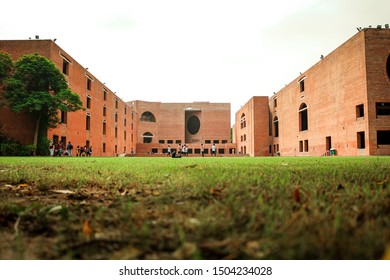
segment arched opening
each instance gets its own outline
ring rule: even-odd
[[[143,143],[152,143],[153,134],[149,132],[147,132],[143,134]]]
[[[187,128],[190,134],[194,135],[198,133],[200,128],[200,121],[198,117],[194,115],[190,117],[187,122]]]
[[[273,120],[274,128],[274,137],[278,137],[279,135],[279,129],[278,118],[275,116]]]
[[[308,114],[307,105],[304,103],[302,103],[299,108],[299,131],[304,131],[308,130]]]
[[[140,121],[151,122],[156,122],[155,116],[151,113],[151,112],[147,111],[143,113],[140,118]]]
[[[386,66],[388,78],[390,79],[390,54],[388,57]]]

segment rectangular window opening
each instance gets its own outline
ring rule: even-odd
[[[356,118],[359,118],[364,117],[364,104],[359,104],[361,105],[357,105],[356,108]]]
[[[91,109],[91,96],[88,95],[87,98],[86,104],[86,108]]]
[[[68,76],[69,74],[69,64],[70,64],[67,60],[63,59],[63,62],[62,73]]]
[[[299,114],[300,121],[299,126],[300,124],[300,131],[304,131],[308,130],[308,118],[307,109],[303,109],[305,110],[301,110]]]
[[[63,124],[67,124],[67,111],[62,111],[61,109],[61,123]]]
[[[377,131],[377,145],[390,145],[390,130],[386,130],[384,131]]]
[[[90,124],[91,120],[90,122],[91,117],[88,113],[86,116],[86,130],[88,130],[89,132],[90,128]]]
[[[275,136],[273,137],[279,137],[279,131],[278,120],[275,120],[274,123],[274,134]]]
[[[304,92],[305,90],[305,80],[301,80],[300,83],[300,92]]]
[[[88,76],[87,78],[87,90],[89,90],[90,92],[91,88],[92,82],[90,78]]]
[[[331,137],[329,136],[327,137],[326,138],[326,150],[329,151],[330,151],[331,147],[332,149],[332,144]]]
[[[106,135],[106,122],[103,122],[103,135]]]
[[[365,132],[363,131],[361,132],[357,132],[357,148],[360,149],[365,149]]]
[[[377,117],[380,116],[390,116],[390,102],[377,102],[376,105],[376,113]]]

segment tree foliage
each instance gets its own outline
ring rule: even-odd
[[[38,133],[43,127],[47,135],[47,129],[56,127],[60,123],[59,110],[64,111],[73,112],[82,109],[82,103],[79,96],[71,91],[64,76],[53,62],[38,54],[28,54],[23,56],[13,64],[14,70],[12,74],[4,83],[5,84],[3,97],[11,110],[18,113],[22,112],[29,113],[36,123],[34,138],[34,145],[37,145]]]
[[[12,72],[13,68],[13,63],[11,58],[8,54],[1,52],[0,53],[0,87],[6,79],[8,79]]]

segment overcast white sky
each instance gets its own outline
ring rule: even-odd
[[[317,62],[321,55],[327,55],[357,32],[356,28],[383,25],[390,22],[390,0],[281,0],[277,1],[227,0],[128,0],[94,1],[12,0],[1,4],[0,29],[0,39],[27,39],[39,35],[41,39],[56,39],[59,45],[125,101],[136,100],[171,102],[182,102],[203,101],[231,103],[232,115],[254,95],[270,96],[279,90]]]

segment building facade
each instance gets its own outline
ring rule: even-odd
[[[139,116],[136,150],[138,155],[153,154],[163,154],[168,152],[168,146],[172,152],[177,151],[179,146],[187,145],[189,155],[200,155],[202,143],[206,154],[211,154],[211,145],[215,144],[216,148],[217,154],[222,155],[235,154],[235,145],[231,143],[230,126],[230,103],[224,103],[195,102],[191,103],[169,103],[138,101],[127,102],[132,106]]]
[[[37,53],[51,60],[64,75],[71,90],[79,95],[86,109],[71,113],[59,112],[62,121],[57,128],[49,130],[47,137],[55,142],[61,142],[66,144],[70,141],[74,147],[81,146],[92,147],[93,156],[113,156],[119,154],[123,154],[135,149],[134,124],[137,118],[133,109],[100,81],[91,73],[71,56],[51,40],[2,40],[0,44],[0,50],[9,54],[15,61],[24,54]],[[0,111],[0,119],[3,125],[2,129],[5,134],[14,138],[25,144],[33,143],[34,124],[26,115],[13,113],[3,107]]]
[[[120,154],[130,154],[145,155],[167,153],[168,147],[173,151],[186,144],[190,155],[200,155],[202,143],[206,154],[210,154],[211,146],[215,143],[218,155],[230,155],[237,154],[255,156],[320,156],[334,154],[345,156],[370,155],[390,155],[390,29],[366,28],[359,32],[313,66],[271,97],[257,96],[250,99],[235,115],[235,123],[232,130],[230,124],[230,103],[195,102],[191,103],[169,103],[138,101],[125,102],[121,99],[75,60],[51,40],[22,40],[0,41],[0,50],[9,53],[14,60],[27,53],[38,53],[53,61],[66,77],[70,88],[80,96],[86,110],[71,113],[59,112],[62,124],[48,132],[48,138],[66,143],[70,141],[76,146],[93,146],[93,155],[104,156],[114,156]],[[32,143],[34,124],[26,115],[13,113],[3,107],[0,111],[0,121],[2,132],[26,144]]]
[[[235,115],[235,128],[234,126],[237,150],[239,154],[247,154],[253,156],[269,156],[270,135],[269,131],[269,110],[268,106],[269,101],[268,97],[263,97],[257,96],[251,98]]]
[[[321,57],[320,61],[270,98],[269,105],[271,117],[272,136],[270,150],[272,155],[279,151],[282,156],[317,156],[335,154],[346,156],[369,155],[390,155],[390,29],[368,29],[362,30],[326,57]]]

